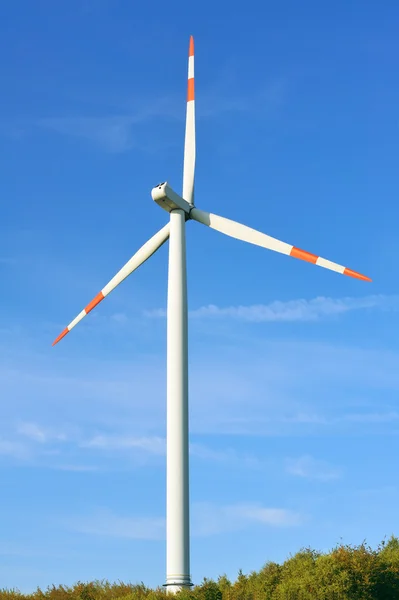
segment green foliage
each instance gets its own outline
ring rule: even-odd
[[[240,569],[235,582],[231,582],[226,575],[220,576],[217,581],[205,578],[202,583],[191,590],[186,590],[176,595],[176,600],[399,600],[399,539],[393,536],[387,542],[383,541],[375,551],[364,543],[358,546],[340,545],[328,553],[320,553],[308,548],[303,549],[280,565],[273,562],[267,562],[260,571],[245,575]],[[120,582],[111,584],[107,581],[95,581],[87,583],[77,582],[73,587],[57,586],[50,586],[44,591],[38,588],[33,594],[23,594],[16,590],[0,590],[0,600],[166,600],[165,588],[149,589],[143,583],[134,585]]]

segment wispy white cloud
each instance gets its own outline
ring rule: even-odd
[[[140,124],[154,120],[166,120],[183,121],[185,116],[180,97],[172,93],[154,99],[143,97],[138,101],[136,93],[133,100],[130,98],[122,102],[118,101],[116,106],[113,101],[115,112],[108,112],[99,116],[84,114],[69,116],[62,115],[38,119],[34,124],[37,128],[47,130],[57,134],[80,138],[96,145],[108,152],[124,152],[134,147],[148,149],[147,143],[137,139],[137,129]],[[276,112],[286,99],[288,88],[288,78],[281,77],[267,82],[256,92],[249,95],[245,94],[238,88],[229,93],[233,84],[229,77],[220,74],[215,83],[202,90],[201,102],[198,106],[197,119],[210,118],[230,113],[244,113],[249,111],[261,118]],[[31,128],[31,124],[17,123],[12,125],[8,123],[2,126],[10,136],[23,138]],[[98,97],[96,96],[95,109],[98,115]],[[154,138],[150,145],[154,148]]]
[[[35,457],[39,454],[46,456],[57,454],[58,450],[48,445],[49,442],[60,441],[65,441],[65,436],[61,434],[57,434],[49,430],[45,430],[35,423],[31,422],[22,422],[14,429],[7,428],[7,438],[0,438],[0,455],[7,456],[11,458],[16,459],[20,462],[31,463]]]
[[[65,433],[53,431],[53,430],[48,428],[44,428],[40,426],[36,423],[30,422],[21,422],[17,427],[17,433],[22,436],[27,438],[33,441],[38,442],[43,444],[52,441],[66,441],[67,437]]]
[[[50,465],[50,468],[61,471],[74,472],[97,472],[101,470],[101,467],[96,465],[70,464],[57,464],[53,465]]]
[[[394,432],[393,427],[399,420],[399,413],[393,411],[379,412],[347,413],[334,415],[330,414],[307,414],[299,412],[290,416],[283,415],[273,411],[269,417],[262,416],[255,408],[252,416],[243,416],[231,417],[227,415],[223,420],[213,421],[204,432],[209,433],[210,429],[214,433],[236,435],[256,435],[283,436],[295,434],[312,435],[321,431],[325,434],[350,433],[354,431],[366,431],[370,434],[374,433],[381,433],[382,429],[378,425],[391,426],[386,430],[386,434]],[[350,424],[357,427],[351,429]],[[198,426],[198,431],[202,430]]]
[[[301,524],[304,520],[304,516],[297,512],[290,510],[278,508],[268,508],[256,503],[251,503],[247,504],[242,504],[227,506],[225,509],[226,514],[235,519],[240,519],[246,521],[260,523],[265,525],[278,526],[293,526]]]
[[[334,415],[308,414],[300,413],[290,416],[284,416],[279,419],[282,423],[296,423],[324,425],[336,425],[348,423],[366,424],[391,423],[399,420],[399,413],[395,411],[386,411],[384,412],[354,412],[356,413],[349,412],[344,414]]]
[[[126,314],[121,312],[122,313],[116,313],[112,315],[111,316],[111,320],[119,324],[123,324],[127,323],[128,319],[127,315]]]
[[[236,468],[241,467],[253,469],[261,469],[265,464],[258,458],[249,454],[241,454],[232,448],[218,449],[211,448],[205,445],[197,443],[190,443],[190,454],[196,458],[212,461],[213,463],[217,463]]]
[[[136,146],[146,150],[151,149],[148,144],[137,138],[139,124],[156,119],[184,119],[184,111],[177,110],[178,103],[171,97],[158,97],[155,101],[141,98],[140,105],[137,101],[121,110],[111,111],[107,110],[103,112],[96,102],[91,113],[85,114],[45,116],[34,120],[18,120],[13,123],[0,123],[0,132],[5,134],[14,139],[22,139],[32,132],[43,131],[51,132],[59,135],[78,138],[95,145],[106,152],[117,153],[124,152]],[[151,148],[157,146],[158,142],[152,139]]]
[[[160,540],[165,538],[165,518],[139,517],[119,516],[106,509],[97,509],[93,514],[82,517],[69,518],[64,520],[64,524],[69,528],[75,531],[88,534],[121,538],[153,540]]]
[[[285,416],[281,416],[281,421],[285,423],[310,424],[315,424],[319,425],[328,423],[328,417],[318,414],[310,413],[299,412],[293,415]]]
[[[143,450],[151,454],[161,455],[165,454],[165,438],[154,436],[144,437],[109,435],[98,435],[90,439],[81,443],[81,447],[91,448],[95,448],[103,450],[127,450],[136,449]]]
[[[129,456],[133,450],[137,450],[149,455],[154,455],[163,456],[166,452],[166,438],[158,436],[136,436],[114,435],[97,435],[90,439],[79,443],[81,448],[86,448],[97,449],[101,451],[118,452],[122,451],[125,455]],[[232,467],[243,467],[247,468],[258,469],[264,466],[261,460],[254,456],[247,454],[242,454],[231,448],[216,449],[200,443],[190,443],[189,450],[191,456],[201,460],[210,461]]]
[[[287,77],[279,77],[264,83],[262,88],[249,95],[242,93],[242,89],[236,88],[233,94],[228,92],[234,85],[230,76],[227,73],[223,76],[219,77],[217,81],[207,89],[203,90],[201,94],[201,101],[197,106],[197,119],[217,117],[227,113],[245,113],[250,112],[260,118],[265,118],[271,115],[275,115],[277,110],[284,104],[288,96],[290,82]]]
[[[21,423],[17,429],[17,433],[35,441],[42,443],[46,441],[47,437],[43,430],[37,424],[33,423]]]
[[[390,423],[399,420],[399,413],[395,411],[388,411],[386,412],[375,412],[353,413],[346,414],[339,417],[334,420],[336,421],[343,421],[355,423]]]
[[[259,503],[241,503],[224,506],[206,502],[194,502],[191,507],[192,525],[192,535],[198,537],[210,536],[223,533],[245,529],[254,525],[278,527],[291,527],[301,525],[307,517],[297,512],[280,508],[268,508]],[[93,514],[82,517],[75,517],[62,520],[64,525],[73,530],[88,534],[133,539],[160,540],[165,538],[165,518],[155,517],[141,517],[121,516],[105,509],[97,509]]]
[[[192,514],[193,528],[193,535],[200,536],[209,536],[234,531],[242,530],[255,525],[259,526],[288,527],[297,526],[303,523],[306,517],[297,512],[285,509],[264,507],[259,503],[240,503],[223,506],[219,506],[212,503],[205,502],[194,504]]]
[[[131,148],[134,144],[134,139],[132,133],[132,126],[138,120],[132,116],[84,117],[66,117],[42,118],[37,123],[38,126],[49,130],[59,134],[82,138],[95,143],[105,150],[112,152],[122,152]]]
[[[30,452],[28,447],[23,443],[11,440],[4,439],[0,437],[0,456],[4,456],[19,459],[26,459],[30,457]]]
[[[336,479],[341,476],[341,470],[336,467],[334,467],[325,461],[317,459],[309,455],[305,455],[298,458],[286,458],[286,470],[289,474],[304,478],[323,481],[328,481]]]
[[[325,297],[317,297],[311,300],[301,299],[289,301],[274,301],[265,305],[261,305],[219,307],[215,305],[204,306],[189,312],[190,318],[228,318],[251,322],[283,322],[306,321],[317,321],[324,318],[338,316],[348,312],[371,309],[390,310],[399,310],[399,296],[370,295],[365,297],[336,299]],[[149,317],[166,317],[166,309],[145,310],[145,315]]]
[[[42,426],[33,422],[20,422],[15,428],[7,427],[7,438],[0,437],[0,457],[11,459],[17,464],[29,465],[31,468],[37,467],[68,471],[97,471],[99,467],[95,464],[89,465],[82,464],[81,457],[76,455],[77,443],[76,439],[67,437],[65,433],[57,431],[51,428]],[[76,460],[78,464],[65,463],[66,456],[68,456],[67,460]]]
[[[264,340],[255,335],[246,333],[244,337],[207,340],[209,349],[193,341],[190,350],[190,421],[192,434],[245,435],[313,435],[322,429],[323,434],[365,432],[372,434],[391,431],[397,424],[397,407],[392,400],[399,389],[399,356],[397,352],[376,348],[366,348],[301,340]],[[92,453],[77,449],[77,453],[96,463],[95,443],[111,456],[111,446],[132,445],[126,452],[155,462],[160,455],[133,446],[128,438],[163,437],[165,422],[165,357],[162,350],[143,356],[138,349],[139,343],[128,348],[129,360],[121,359],[126,351],[113,353],[105,348],[105,358],[94,353],[95,359],[90,359],[87,354],[37,355],[32,337],[24,338],[21,332],[13,333],[0,346],[0,396],[13,398],[12,403],[2,403],[0,435],[8,442],[28,442],[38,447],[35,452],[48,445],[34,440],[53,432],[68,433],[65,452],[69,452],[68,443],[78,447],[81,442],[93,440],[95,436],[109,434],[112,439],[93,442]],[[40,431],[29,429],[30,438],[14,430],[17,423],[35,423]],[[219,450],[226,465],[241,460],[224,448]],[[216,448],[192,448],[192,453],[212,455]],[[54,447],[63,448],[64,444],[53,438]],[[76,456],[66,459],[72,464],[76,462]],[[159,447],[163,443],[152,440]]]
[[[38,466],[57,470],[91,472],[102,470],[129,469],[159,463],[159,457],[164,457],[166,452],[166,438],[157,435],[141,436],[125,435],[117,426],[112,434],[98,434],[88,437],[76,430],[74,436],[69,436],[46,429],[35,423],[26,422],[19,425],[12,436],[0,438],[0,455],[28,464],[32,467]],[[324,415],[298,412],[291,415],[274,414],[269,417],[254,416],[230,418],[226,416],[222,423],[217,423],[215,429],[222,433],[242,433],[248,436],[252,432],[273,435],[283,435],[293,431],[297,431],[296,427],[323,429],[324,433],[331,433],[337,428],[347,427],[351,423],[361,426],[397,423],[399,419],[399,413],[394,411],[384,412],[353,412],[337,415]],[[225,468],[263,470],[270,468],[270,460],[249,453],[238,451],[232,447],[216,447],[197,442],[190,442],[189,452],[193,459],[220,465]],[[339,476],[340,472],[326,463],[308,456],[286,459],[286,471],[294,475],[323,480],[333,479]],[[119,457],[117,463],[112,461],[116,453]]]

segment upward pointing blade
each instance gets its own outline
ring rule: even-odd
[[[220,232],[231,237],[256,245],[312,263],[348,276],[371,282],[370,278],[345,267],[305,251],[239,223],[223,217],[194,208],[190,212],[191,218]]]
[[[195,166],[196,151],[195,128],[195,105],[194,82],[194,39],[191,35],[189,47],[188,70],[187,108],[186,117],[185,142],[184,151],[183,182],[183,191],[182,195],[185,200],[191,204],[194,204],[194,188]]]
[[[134,271],[157,251],[169,237],[170,224],[168,223],[142,246],[101,291],[97,295],[61,333],[52,344],[53,346],[56,344],[96,306],[112,291]]]

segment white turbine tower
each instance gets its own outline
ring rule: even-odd
[[[189,48],[188,85],[183,177],[183,197],[174,192],[166,182],[155,186],[151,192],[153,200],[170,214],[170,222],[145,243],[88,305],[62,332],[52,344],[57,343],[98,304],[128,276],[142,264],[164,244],[169,237],[168,303],[167,310],[167,502],[166,537],[167,543],[166,580],[167,592],[172,593],[191,586],[189,543],[189,484],[188,409],[188,346],[185,221],[194,220],[234,238],[309,262],[342,274],[367,281],[371,279],[347,268],[269,236],[237,222],[197,209],[194,205],[195,137],[194,70],[194,42],[191,36]]]

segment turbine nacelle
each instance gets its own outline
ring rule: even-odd
[[[168,184],[167,182],[163,182],[154,187],[151,192],[151,195],[154,201],[165,210],[170,213],[174,210],[183,210],[186,214],[188,216],[193,206],[191,205],[174,191]]]

